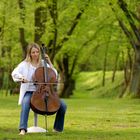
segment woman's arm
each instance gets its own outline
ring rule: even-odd
[[[14,81],[17,82],[23,82],[25,78],[23,74],[23,70],[25,70],[25,66],[24,62],[22,62],[12,71],[11,75]]]
[[[56,75],[56,77],[58,77],[58,73],[56,69],[54,67],[48,55],[46,53],[45,57],[48,62],[50,68],[52,68]]]

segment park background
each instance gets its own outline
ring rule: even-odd
[[[87,139],[102,140],[114,140],[139,139],[140,135],[140,122],[139,118],[140,112],[139,110],[140,106],[139,96],[140,98],[140,64],[140,4],[139,0],[63,0],[59,1],[55,0],[12,0],[14,1],[1,0],[0,3],[0,113],[0,139],[35,139],[39,140],[46,139],[58,139],[83,140]],[[46,50],[59,73],[59,82],[64,84],[58,85],[58,94],[66,103],[68,107],[65,122],[65,128],[64,133],[58,134],[52,133],[52,128],[54,116],[49,116],[48,121],[49,123],[48,134],[28,134],[21,138],[18,134],[18,129],[20,106],[17,105],[19,89],[19,83],[14,83],[11,77],[12,70],[25,58],[27,45],[32,42],[35,42],[41,45],[45,43]],[[45,127],[44,120],[44,116],[39,116],[39,124],[41,127]],[[30,127],[33,123],[33,113],[31,112],[29,123]]]

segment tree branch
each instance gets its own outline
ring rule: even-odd
[[[127,8],[127,4],[122,0],[118,0],[118,4],[123,11],[132,29],[135,35],[138,40],[139,42],[140,40],[140,33],[135,24],[130,14],[128,9]]]
[[[120,26],[124,33],[128,39],[130,43],[133,47],[135,50],[137,46],[136,47],[135,41],[132,34],[127,28],[122,21],[118,16],[114,8],[112,7],[111,8],[115,15],[117,20],[118,20]],[[110,2],[110,6],[112,6],[112,5]]]
[[[57,46],[56,51],[56,53],[60,50],[64,43],[69,40],[70,35],[71,36],[75,29],[81,18],[81,17],[85,11],[85,10],[89,4],[89,2],[88,2],[85,7],[85,8],[80,10],[77,14],[73,21],[73,22],[70,28],[67,32],[65,37],[61,40]]]

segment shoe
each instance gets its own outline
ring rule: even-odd
[[[54,129],[51,131],[57,133],[63,133],[60,131],[58,131]]]
[[[19,134],[20,135],[25,135],[25,133],[26,133],[24,129],[22,129]]]

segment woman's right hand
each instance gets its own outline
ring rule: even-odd
[[[23,77],[19,79],[22,81],[20,82],[24,83],[28,83],[29,81]]]

